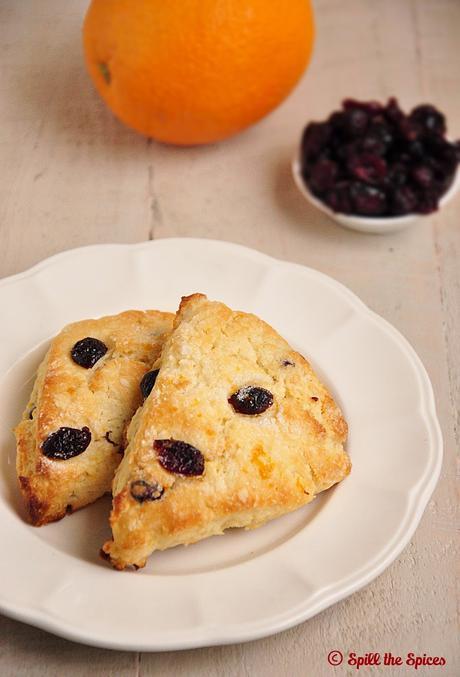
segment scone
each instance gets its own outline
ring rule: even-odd
[[[165,343],[154,388],[128,427],[128,446],[114,479],[111,524],[114,539],[103,546],[102,553],[118,570],[128,566],[143,567],[150,553],[182,544],[189,544],[234,527],[253,528],[309,502],[320,492],[343,479],[350,472],[350,461],[343,447],[347,434],[347,425],[339,409],[306,360],[296,352],[268,325],[253,315],[233,311],[221,303],[211,302],[199,293],[183,299],[176,317],[173,331]]]
[[[142,401],[140,383],[143,378],[144,395],[152,375],[145,376],[153,362],[158,359],[167,333],[171,331],[174,315],[155,311],[128,311],[118,315],[74,323],[66,327],[52,342],[48,352],[38,371],[32,394],[21,421],[15,430],[17,445],[17,473],[21,490],[26,501],[31,523],[37,526],[60,519],[66,514],[92,502],[110,490],[114,472],[122,457],[121,436],[126,425]]]

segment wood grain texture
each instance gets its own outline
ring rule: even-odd
[[[329,650],[415,652],[446,656],[446,668],[419,669],[415,675],[460,675],[456,578],[459,556],[455,453],[459,445],[460,375],[458,355],[460,346],[460,200],[408,231],[382,238],[343,231],[305,204],[291,181],[289,163],[305,121],[326,115],[345,96],[382,99],[394,93],[406,108],[424,100],[436,102],[448,116],[452,136],[460,138],[460,2],[454,0],[315,0],[318,37],[313,63],[298,89],[279,109],[255,127],[227,142],[203,148],[173,149],[148,141],[123,128],[109,113],[94,92],[81,63],[80,28],[86,1],[6,0],[0,5],[0,227],[2,245],[1,276],[21,271],[45,257],[68,248],[98,242],[131,242],[161,237],[190,235],[237,241],[276,256],[315,267],[349,285],[367,304],[394,324],[414,345],[432,378],[445,441],[445,458],[441,479],[412,542],[388,570],[365,589],[300,626],[276,636],[247,644],[165,654],[136,654],[86,648],[0,616],[0,675],[5,676],[97,675],[219,677],[352,675],[352,668],[329,668],[326,659]],[[367,668],[359,674],[392,674],[388,670]],[[403,668],[393,674],[414,674]]]

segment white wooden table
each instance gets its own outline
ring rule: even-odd
[[[89,243],[130,242],[173,236],[193,236],[232,240],[319,269],[345,283],[369,305],[395,325],[414,345],[432,377],[445,441],[445,458],[441,480],[412,542],[394,564],[369,587],[296,628],[274,637],[241,645],[165,654],[139,654],[86,648],[0,616],[0,673],[1,677],[141,675],[183,676],[311,676],[356,674],[351,668],[329,668],[326,658],[329,651],[385,651],[443,655],[447,661],[446,668],[361,670],[359,674],[460,675],[455,575],[458,571],[458,525],[456,521],[455,452],[459,442],[460,366],[460,200],[407,232],[384,237],[360,235],[340,229],[305,204],[290,179],[289,161],[305,121],[324,116],[345,96],[382,99],[396,94],[405,108],[426,100],[437,103],[447,114],[452,135],[460,138],[460,1],[448,0],[315,0],[318,36],[313,63],[298,89],[276,112],[246,133],[219,145],[193,149],[166,148],[134,134],[115,121],[94,92],[82,65],[80,30],[86,0],[4,0],[0,5],[0,274],[4,276],[21,271],[53,253]]]

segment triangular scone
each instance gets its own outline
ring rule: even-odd
[[[125,427],[141,402],[140,381],[160,354],[165,336],[171,330],[174,315],[155,311],[128,311],[118,315],[74,323],[66,327],[52,342],[48,352],[39,369],[32,394],[21,421],[15,430],[17,442],[17,471],[20,487],[26,502],[31,522],[37,526],[60,519],[66,514],[92,502],[110,490],[114,472],[122,457],[121,437]]]
[[[350,461],[343,447],[348,430],[340,411],[305,359],[297,353],[268,325],[253,315],[233,311],[221,303],[211,302],[203,295],[196,294],[183,299],[175,321],[173,332],[166,342],[161,356],[160,369],[154,388],[130,424],[125,456],[116,473],[113,488],[114,500],[111,521],[113,540],[103,545],[103,554],[119,570],[131,564],[141,568],[152,551],[194,542],[233,527],[253,528],[311,501],[317,493],[342,480],[350,472]]]

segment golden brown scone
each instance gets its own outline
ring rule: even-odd
[[[183,299],[175,320],[173,332],[166,341],[161,357],[160,370],[152,392],[132,420],[128,429],[128,447],[114,478],[111,520],[113,539],[104,545],[102,553],[118,570],[130,565],[141,568],[152,551],[195,542],[231,527],[253,528],[309,502],[320,492],[343,479],[350,472],[350,461],[343,447],[348,428],[340,411],[305,359],[297,353],[268,325],[253,315],[233,311],[221,303],[211,302],[199,293]]]
[[[123,449],[120,445],[123,429],[141,402],[140,381],[161,352],[165,336],[171,329],[174,315],[155,311],[128,311],[118,315],[78,322],[67,326],[52,342],[48,352],[39,369],[31,397],[21,420],[15,430],[17,445],[17,471],[20,487],[26,502],[31,522],[37,526],[60,519],[65,515],[92,502],[110,490],[114,472],[122,457]]]

